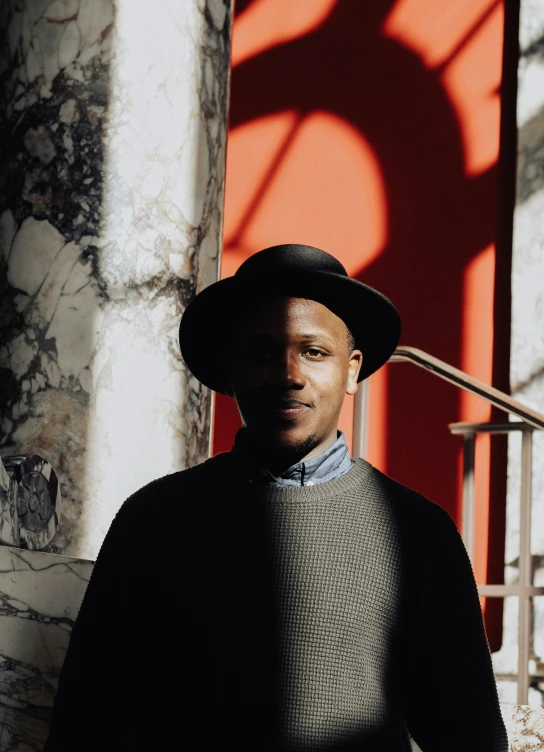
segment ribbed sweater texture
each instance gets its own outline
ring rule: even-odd
[[[101,549],[72,637],[60,679],[50,736],[44,752],[103,750],[267,751],[272,752],[371,751],[410,752],[410,733],[424,752],[508,752],[475,581],[468,557],[453,520],[438,506],[358,460],[350,472],[331,481],[310,487],[272,487],[251,485],[239,474],[230,455],[221,455],[197,467],[155,481],[131,497],[120,510]]]

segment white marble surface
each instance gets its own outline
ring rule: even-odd
[[[536,708],[525,705],[517,705],[514,710],[512,721],[510,743],[510,752],[541,752],[544,748],[544,710],[541,708]]]
[[[53,554],[0,546],[0,752],[40,752],[45,740],[60,670],[64,659],[71,631],[92,571],[92,563]]]
[[[514,219],[512,274],[512,302],[511,379],[512,397],[544,414],[544,55],[544,0],[521,0],[520,39],[520,57],[518,69],[518,166],[517,195]],[[521,454],[521,439],[519,435],[509,437],[506,550],[506,565],[505,580],[508,584],[517,581],[519,574],[519,533]],[[533,453],[532,548],[533,560],[533,584],[544,586],[544,433],[535,431]],[[503,645],[502,650],[493,656],[495,671],[500,674],[517,674],[517,608],[516,599],[506,599]],[[532,659],[544,661],[544,597],[533,598],[532,614],[534,638],[532,648]],[[512,708],[517,696],[516,683],[505,678],[498,683],[502,702]],[[529,705],[543,704],[544,682],[536,683],[529,691]]]
[[[0,126],[11,155],[0,178],[0,284],[5,285],[2,302],[3,334],[0,344],[0,453],[36,453],[46,458],[58,471],[63,499],[63,519],[55,540],[59,552],[93,560],[115,513],[125,498],[148,481],[206,459],[210,438],[210,394],[186,372],[176,341],[181,312],[193,293],[217,278],[222,224],[231,15],[230,0],[163,0],[160,12],[149,13],[143,0],[5,0],[0,15],[0,69],[5,83],[0,91],[0,106],[7,116]]]
[[[544,57],[541,52],[544,42],[544,0],[522,0],[520,34],[521,52],[518,74],[519,87],[518,96],[518,170],[517,201],[514,218],[513,264],[512,273],[512,327],[511,382],[513,395],[535,409],[544,413],[544,129],[544,86],[534,87],[534,81],[541,76],[544,82]],[[533,553],[544,557],[544,434],[536,433],[534,437],[533,471]],[[514,493],[519,490],[519,463],[511,462],[509,467]],[[512,462],[519,452],[512,452]],[[542,568],[542,562],[538,563],[537,568]]]

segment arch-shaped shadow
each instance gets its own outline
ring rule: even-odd
[[[381,290],[397,304],[403,317],[402,342],[420,347],[456,366],[461,366],[464,274],[469,263],[496,238],[498,190],[496,164],[474,177],[466,176],[460,120],[441,80],[442,68],[428,69],[415,52],[383,34],[381,26],[395,4],[394,0],[361,3],[357,0],[339,0],[326,21],[316,30],[243,61],[232,72],[230,116],[230,129],[279,112],[295,109],[302,117],[317,110],[338,115],[361,133],[372,148],[381,168],[387,197],[388,223],[387,242],[380,255],[356,276]],[[445,427],[459,415],[459,394],[421,371],[398,366],[389,369],[387,403],[387,472],[400,481],[418,489],[458,518],[458,469],[454,458],[458,447]],[[216,449],[227,449],[224,424],[236,422],[235,406],[219,398],[216,413]],[[249,1],[237,4],[238,16],[250,6]],[[352,222],[365,222],[365,206]]]

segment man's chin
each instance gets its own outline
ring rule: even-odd
[[[318,442],[318,440],[314,434],[292,428],[286,428],[280,429],[276,428],[262,433],[259,437],[255,437],[263,449],[275,454],[282,454],[286,456],[292,456],[295,462],[300,458],[306,455],[314,449]]]

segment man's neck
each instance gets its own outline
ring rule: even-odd
[[[241,444],[245,452],[249,453],[257,465],[267,469],[277,481],[289,468],[296,464],[306,462],[319,456],[324,453],[336,442],[338,435],[337,429],[333,435],[326,440],[315,445],[311,436],[308,441],[295,447],[280,447],[263,442],[253,436],[245,428],[240,431]]]

